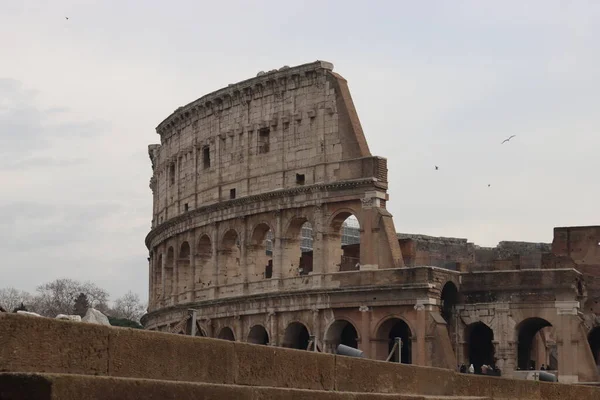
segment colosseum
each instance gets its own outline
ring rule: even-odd
[[[388,172],[386,159],[371,154],[346,82],[328,62],[321,61],[259,73],[256,77],[225,87],[177,109],[156,127],[161,143],[148,146],[152,166],[153,220],[146,242],[149,253],[149,307],[142,324],[148,329],[314,351],[335,352],[339,343],[361,349],[368,358],[456,369],[458,364],[497,365],[504,375],[530,380],[540,368],[553,371],[561,382],[598,382],[600,351],[600,226],[555,228],[553,243],[501,242],[496,248],[484,248],[462,239],[397,233],[391,213],[387,211]],[[392,352],[399,341],[401,350]]]

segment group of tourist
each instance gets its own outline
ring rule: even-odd
[[[470,364],[468,368],[465,363],[459,366],[459,372],[462,373],[477,374],[484,375],[497,376],[501,376],[501,370],[496,366],[482,365],[481,367],[475,368],[473,364]]]

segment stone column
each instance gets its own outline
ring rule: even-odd
[[[279,344],[279,336],[277,318],[277,314],[273,311],[269,311],[267,315],[270,330],[269,343],[270,346],[278,346]]]
[[[165,283],[166,261],[167,255],[166,248],[165,251],[162,256],[161,259],[162,260],[160,268],[161,268],[161,285],[159,301],[160,304],[164,304],[166,295],[165,297],[166,292]]]
[[[371,342],[370,331],[371,333],[371,322],[372,310],[367,306],[360,306],[359,311],[361,312],[360,341],[359,345],[359,349],[362,350],[366,358],[373,358],[374,354],[370,346]]]
[[[192,292],[189,300],[192,301],[194,300],[196,296],[195,292],[198,279],[196,272],[196,254],[197,248],[196,237],[196,233],[195,229],[192,229],[189,234],[190,248],[190,275],[189,279],[192,279],[191,285],[188,285],[189,290]]]
[[[556,327],[555,325],[558,351],[558,378],[560,383],[576,383],[579,381],[578,376],[578,339],[576,330],[579,322],[578,320],[579,302],[575,301],[556,301],[555,305],[558,317]]]
[[[243,326],[243,322],[239,314],[234,316],[233,324],[233,328],[235,336],[236,341],[241,342],[245,342]]]
[[[515,364],[517,355],[516,352],[516,344],[512,337],[515,330],[515,323],[509,315],[510,310],[509,303],[498,303],[494,305],[495,318],[494,341],[498,343],[495,346],[495,356],[497,359],[497,366],[502,372],[503,376],[510,376],[516,368]]]
[[[284,234],[282,231],[282,217],[280,211],[276,211],[274,214],[275,218],[275,227],[273,249],[273,264],[272,279],[277,286],[279,280],[283,277],[282,270],[283,272],[284,255],[284,251],[285,243]]]
[[[148,257],[149,267],[149,284],[148,289],[149,297],[148,308],[152,308],[153,307],[154,297],[153,292],[154,286],[153,281],[154,277],[155,261],[154,252],[150,252],[150,256]]]
[[[209,294],[209,298],[218,298],[218,290],[217,288],[219,284],[218,279],[219,267],[219,263],[218,250],[220,245],[219,240],[219,229],[217,224],[213,222],[212,227],[211,239],[212,245],[212,263],[213,269],[211,273],[211,293]]]
[[[248,271],[246,245],[249,241],[247,229],[247,221],[245,217],[239,218],[242,227],[241,231],[240,240],[240,267],[241,282],[244,286],[243,292],[247,295]]]
[[[313,325],[312,333],[316,339],[318,344],[322,346],[324,346],[325,339],[324,334],[322,337],[321,333],[320,314],[320,313],[319,309],[315,308],[314,308],[310,311],[312,311],[312,327]]]
[[[326,272],[324,266],[326,263],[326,250],[324,234],[324,213],[321,205],[315,207],[313,215],[314,216],[312,229],[313,243],[313,274],[321,274]]]
[[[429,316],[429,312],[433,311],[433,308],[437,303],[436,299],[432,298],[427,298],[423,299],[417,299],[414,309],[416,310],[417,321],[416,332],[413,333],[412,337],[417,339],[413,341],[412,352],[412,361],[414,365],[427,366],[426,342],[427,322]]]
[[[197,209],[199,207],[198,194],[198,174],[199,176],[198,167],[198,154],[199,146],[197,142],[197,138],[193,138],[193,160],[194,182],[194,209]]]

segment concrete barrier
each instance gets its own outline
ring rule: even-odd
[[[450,370],[393,363],[219,340],[121,328],[113,328],[76,322],[0,313],[0,371],[91,375],[143,379],[299,389],[332,392],[354,392],[427,395],[434,396],[482,396],[490,398],[530,400],[600,399],[600,388],[461,374]]]

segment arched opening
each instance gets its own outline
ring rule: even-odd
[[[325,243],[331,255],[328,262],[327,271],[331,272],[342,271],[355,271],[360,269],[360,225],[358,219],[350,212],[343,211],[337,214],[333,219],[330,226],[330,230],[324,239]]]
[[[193,288],[193,281],[191,268],[190,261],[190,247],[188,241],[182,243],[179,254],[177,262],[177,294],[185,293],[187,291]]]
[[[227,327],[225,327],[220,330],[218,337],[220,339],[232,341],[235,341],[235,337],[233,332],[231,328]]]
[[[241,254],[239,237],[236,231],[230,228],[223,237],[219,251],[218,272],[218,281],[220,285],[234,284],[242,282],[242,276],[240,262]]]
[[[265,328],[261,325],[254,325],[251,329],[249,333],[247,341],[248,343],[266,345],[269,343],[269,336]]]
[[[200,237],[198,242],[197,253],[198,255],[196,265],[196,277],[198,285],[203,288],[215,284],[214,279],[214,268],[212,254],[212,245],[210,237],[205,234]]]
[[[600,373],[600,327],[596,327],[591,330],[588,336],[588,342],[590,346],[594,359],[597,368]]]
[[[456,286],[453,282],[447,282],[444,286],[441,293],[441,300],[440,311],[442,316],[449,325],[454,325],[454,308],[458,301],[458,290]]]
[[[154,295],[154,301],[159,302],[163,297],[163,286],[162,277],[163,279],[162,273],[163,255],[159,254],[157,259],[154,265],[153,277]]]
[[[393,349],[397,338],[401,338],[401,346],[400,359],[401,363],[408,364],[412,364],[412,333],[410,328],[404,320],[397,318],[390,318],[381,325],[377,331],[378,351],[377,351],[379,360],[380,359],[386,360]],[[389,361],[398,362],[398,352],[394,350],[394,354]]]
[[[557,368],[556,345],[552,337],[551,324],[544,319],[535,317],[526,319],[517,325],[516,329],[518,337],[517,356],[517,367],[522,370],[533,370],[540,369],[543,363],[549,369],[554,370]]]
[[[272,277],[273,261],[273,232],[269,225],[265,223],[260,223],[253,230],[250,242],[246,247],[246,262],[249,274],[248,281],[258,281],[264,279],[269,279]]]
[[[309,332],[305,325],[299,322],[294,322],[289,324],[285,331],[284,338],[282,346],[288,348],[298,349],[302,350],[306,350],[308,346],[309,340]]]
[[[291,220],[285,236],[282,241],[283,251],[283,272],[284,277],[296,276],[301,275],[306,275],[313,271],[313,235],[312,226],[305,217],[298,217]]]
[[[173,293],[174,268],[175,260],[174,251],[173,247],[169,247],[167,253],[167,258],[166,258],[164,283],[165,287],[164,289],[165,297],[170,297]]]
[[[495,366],[495,350],[493,342],[494,338],[493,330],[483,322],[477,322],[467,326],[465,336],[467,339],[467,352],[469,363],[473,365],[476,374],[481,374],[481,367],[484,365]]]
[[[335,353],[338,345],[341,344],[358,349],[358,333],[353,324],[346,320],[337,320],[331,324],[326,333],[325,338],[325,346],[327,352]]]

